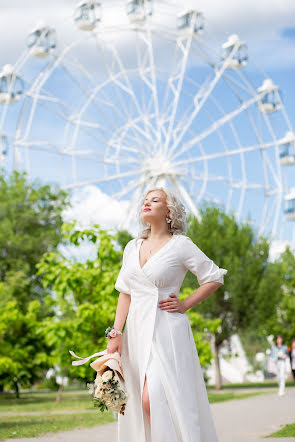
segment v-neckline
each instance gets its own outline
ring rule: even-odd
[[[141,270],[145,269],[144,268],[151,259],[155,256],[159,254],[162,250],[166,248],[175,237],[177,235],[173,234],[170,240],[168,241],[159,249],[144,263],[142,267],[141,268],[140,261],[140,249],[144,238],[140,238],[140,241],[137,252],[137,257],[138,265]]]

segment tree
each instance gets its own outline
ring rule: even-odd
[[[2,390],[7,383],[13,387],[19,396],[19,386],[29,386],[42,375],[42,370],[48,362],[47,349],[42,332],[39,328],[43,318],[51,314],[44,300],[44,291],[41,284],[41,278],[36,275],[36,265],[44,253],[55,249],[60,241],[61,237],[62,211],[68,204],[66,193],[56,187],[41,184],[37,181],[30,183],[26,175],[14,171],[8,178],[2,171],[0,175],[0,296],[1,318],[0,349],[0,385]]]
[[[282,292],[281,287],[281,267],[276,263],[272,263],[268,260],[269,250],[269,242],[266,237],[258,236],[248,222],[238,224],[233,214],[228,215],[219,208],[205,204],[200,209],[201,221],[190,215],[188,221],[189,228],[187,234],[205,254],[211,258],[218,266],[229,270],[224,279],[225,283],[207,299],[194,308],[201,313],[208,319],[221,318],[221,326],[214,334],[215,348],[216,388],[220,390],[222,383],[219,362],[219,351],[222,343],[240,330],[259,327],[275,314],[276,308]],[[182,286],[191,288],[197,284],[196,276],[188,273]]]
[[[268,333],[273,335],[282,334],[286,343],[290,344],[291,339],[295,337],[295,261],[295,257],[289,246],[287,246],[284,252],[280,256],[278,260],[278,264],[281,265],[282,271],[282,291],[276,311],[275,315],[268,320],[266,328]]]
[[[6,383],[14,389],[16,393],[16,397],[19,398],[19,386],[30,387],[36,379],[40,379],[43,374],[43,370],[49,365],[49,358],[45,343],[41,325],[40,315],[41,305],[38,300],[30,301],[28,305],[25,313],[21,311],[16,301],[12,300],[2,305],[0,311],[0,379],[2,384]],[[0,288],[0,297],[2,294],[3,284]]]
[[[47,345],[51,347],[52,362],[60,367],[62,375],[80,379],[86,383],[93,374],[93,370],[88,365],[71,367],[72,358],[68,350],[73,350],[79,354],[86,356],[106,348],[107,342],[105,335],[105,329],[113,323],[116,310],[118,292],[114,288],[115,282],[121,266],[123,252],[121,248],[116,249],[119,237],[122,243],[128,240],[125,234],[120,233],[114,236],[96,225],[89,229],[81,230],[75,228],[76,223],[65,223],[62,230],[63,234],[62,242],[79,248],[84,243],[92,244],[94,248],[94,258],[89,258],[84,262],[80,262],[72,258],[67,258],[59,251],[50,252],[44,255],[38,265],[38,276],[42,277],[42,283],[48,294],[45,300],[55,312],[55,316],[45,319],[43,324]],[[60,388],[58,400],[61,392]]]
[[[10,295],[11,299],[16,299],[20,307],[25,310],[30,300],[39,299],[42,303],[42,287],[40,283],[40,278],[36,277],[36,265],[44,253],[56,248],[61,239],[62,211],[68,204],[66,192],[48,185],[42,185],[37,181],[29,184],[26,174],[14,171],[8,178],[1,172],[0,177],[0,281],[9,286]],[[21,287],[14,282],[21,279]]]

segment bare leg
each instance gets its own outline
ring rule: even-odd
[[[145,380],[143,389],[142,402],[143,407],[148,419],[150,425],[151,425],[150,418],[150,407],[149,394],[148,390],[147,379],[145,375]]]

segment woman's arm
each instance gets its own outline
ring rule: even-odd
[[[115,319],[114,324],[114,328],[122,331],[124,325],[127,317],[131,300],[130,295],[122,292],[120,292],[117,305]],[[118,334],[117,336],[109,339],[107,346],[107,353],[112,353],[118,351],[121,356],[122,346],[122,335]]]
[[[183,313],[195,305],[206,299],[222,285],[222,283],[216,282],[208,282],[203,284],[195,291],[184,300],[180,301],[174,294],[171,294],[169,298],[159,301],[159,307],[166,311]]]
[[[201,286],[185,299],[181,301],[184,309],[185,312],[193,306],[199,303],[207,298],[219,288],[219,287],[224,284],[217,282],[208,282],[201,285]]]
[[[122,331],[124,325],[127,317],[131,300],[131,298],[129,294],[124,293],[120,292],[118,301],[117,306],[114,324],[114,328],[119,330]]]

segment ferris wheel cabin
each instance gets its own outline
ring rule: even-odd
[[[126,13],[131,23],[140,23],[145,21],[147,17],[152,15],[152,0],[128,0],[126,6]]]
[[[19,100],[23,93],[24,87],[23,80],[13,71],[13,66],[9,65],[5,65],[0,75],[0,103],[6,103],[10,104],[15,102]]]
[[[228,59],[227,69],[236,69],[245,66],[247,63],[248,57],[248,53],[247,46],[244,42],[240,41],[237,34],[232,34],[228,39],[222,46],[222,53],[221,57],[223,61]]]
[[[288,220],[295,220],[295,187],[293,187],[292,189],[291,187],[290,193],[286,195],[285,200],[285,209],[284,211],[285,215]]]
[[[261,100],[258,105],[259,110],[263,113],[271,113],[276,111],[280,109],[281,105],[279,93],[279,88],[273,83],[271,79],[267,78],[268,79],[265,79],[261,87],[260,86],[257,90],[258,93],[262,94],[262,96]]]
[[[28,36],[27,42],[27,46],[32,56],[44,58],[52,53],[56,47],[57,41],[56,37],[56,33],[54,29],[49,27],[42,23],[39,23]]]
[[[188,36],[192,34],[197,34],[201,33],[204,29],[204,16],[202,12],[195,10],[188,10],[181,13],[177,16],[177,28],[179,32],[183,37]]]
[[[101,20],[101,6],[100,2],[94,1],[85,1],[79,3],[76,7],[74,14],[74,19],[75,23],[80,30],[89,31],[93,30]]]
[[[8,141],[7,137],[4,135],[0,135],[0,164],[5,160],[8,154],[8,147],[9,149]]]
[[[294,165],[295,163],[295,136],[293,132],[289,131],[281,141],[280,144],[280,154],[279,152],[280,159],[280,163],[284,165]]]

